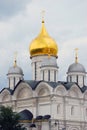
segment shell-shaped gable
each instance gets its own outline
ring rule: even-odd
[[[13,95],[15,99],[24,99],[29,98],[33,96],[33,92],[31,86],[28,86],[30,85],[25,82],[21,82],[15,89],[13,93]]]

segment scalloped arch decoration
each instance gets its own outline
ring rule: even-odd
[[[10,95],[8,94],[4,95],[2,98],[2,102],[6,101],[10,101]]]
[[[87,99],[87,90],[84,94],[84,99]]]
[[[23,99],[27,98],[32,97],[32,94],[30,90],[29,92],[29,88],[25,87],[23,88],[21,88],[17,95],[18,100],[19,99]]]
[[[67,92],[64,86],[60,85],[61,86],[57,86],[56,90],[55,88],[55,93],[58,95],[63,96],[61,95],[66,95],[67,93]]]
[[[70,126],[68,129],[69,130],[79,130],[79,128]]]
[[[41,88],[38,93],[38,96],[45,96],[50,94],[49,90],[46,88]]]

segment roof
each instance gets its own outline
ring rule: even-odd
[[[23,75],[23,71],[20,67],[16,66],[12,66],[14,67],[10,67],[8,71],[8,74],[6,75],[13,74],[19,74]]]
[[[12,89],[8,88],[3,88],[0,92],[1,93],[6,90],[11,94],[12,94]]]
[[[14,90],[12,90],[9,88],[3,88],[0,93],[5,90],[5,89],[9,91],[12,96],[14,92],[19,85],[19,84],[24,83],[28,84],[32,89],[33,90],[35,90],[40,83],[45,83],[51,87],[55,89],[57,86],[63,85],[67,91],[74,85],[75,85],[79,88],[82,93],[83,93],[87,90],[87,86],[83,86],[81,89],[80,87],[77,83],[73,82],[65,82],[61,81],[55,82],[51,82],[40,80],[41,81],[29,80],[20,80],[16,86],[15,86]]]
[[[86,91],[87,90],[87,86],[83,86],[81,89],[80,86],[75,82],[66,82],[64,81],[52,82],[40,80],[41,81],[29,80],[25,80],[24,82],[28,84],[32,89],[33,90],[35,90],[39,84],[43,82],[44,83],[46,83],[51,87],[55,89],[57,86],[62,85],[64,86],[66,90],[69,90],[72,86],[76,84],[76,85],[80,90],[82,93]]]
[[[86,71],[83,65],[79,63],[74,63],[70,65],[68,69],[68,73],[73,72],[77,72],[86,73]]]

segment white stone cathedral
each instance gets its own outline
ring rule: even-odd
[[[31,80],[25,80],[23,76],[24,76],[23,71],[17,64],[17,60],[14,61],[14,64],[8,71],[7,77],[8,81],[8,88],[3,88],[0,93],[0,105],[8,106],[12,107],[14,111],[18,112],[20,114],[21,118],[20,122],[24,123],[27,129],[28,130],[34,129],[39,130],[87,130],[87,87],[85,83],[86,81],[86,71],[83,65],[79,63],[78,62],[78,56],[76,52],[75,63],[71,64],[68,69],[67,72],[67,77],[65,82],[61,81],[58,81],[58,70],[57,59],[58,47],[54,39],[51,38],[47,32],[44,24],[44,20],[42,20],[42,26],[41,30],[39,34],[31,43],[29,47],[31,61],[32,63],[32,71],[33,79]]]

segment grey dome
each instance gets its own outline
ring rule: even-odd
[[[77,72],[86,73],[86,71],[83,65],[79,63],[74,63],[70,65],[68,69],[68,73],[73,72]]]
[[[14,66],[10,68],[8,72],[8,76],[10,74],[19,74],[23,75],[23,72],[21,68],[17,66],[14,67]]]

